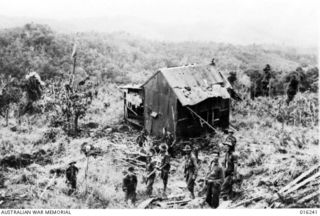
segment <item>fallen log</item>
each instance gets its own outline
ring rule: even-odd
[[[230,207],[231,208],[233,208],[243,205],[251,204],[253,202],[259,201],[264,198],[261,196],[257,196],[259,197],[255,197],[241,202],[235,205]]]
[[[283,202],[283,197],[295,191],[296,190],[297,190],[302,187],[307,185],[311,182],[315,180],[320,176],[320,172],[306,179],[298,184],[297,184],[294,186],[292,185],[294,184],[291,184],[293,187],[292,187],[288,189],[283,193],[279,193],[279,192],[273,197],[272,202],[273,202],[279,199],[280,198]],[[302,191],[300,192],[302,193],[304,191],[306,191],[304,190]],[[317,183],[318,182],[314,183],[317,184]],[[283,191],[282,189],[281,191]]]
[[[184,198],[185,198],[185,194],[176,194],[174,195],[170,195],[166,198],[171,199],[180,199],[180,200]]]
[[[284,195],[288,194],[293,191],[300,188],[301,187],[314,180],[318,177],[320,176],[320,172],[319,172],[314,175],[306,179],[300,183],[289,189],[285,192],[282,194]]]
[[[311,184],[310,187],[308,187],[303,190],[301,190],[297,193],[292,196],[291,197],[291,198],[296,199],[300,198],[304,195],[314,191],[314,187],[313,189],[312,186],[319,185],[319,183],[315,184]]]
[[[318,168],[319,168],[319,165],[317,165],[313,167],[307,171],[303,173],[297,178],[293,181],[291,182],[279,191],[278,193],[282,193],[289,189],[291,187],[298,182],[308,175],[314,171]]]
[[[313,193],[308,195],[305,197],[297,201],[297,203],[304,203],[304,202],[309,200],[317,196],[320,196],[320,195],[319,191],[317,191]]]
[[[180,204],[178,205],[182,205],[186,204],[192,200],[190,199],[188,200],[183,200],[177,201],[165,202],[161,202],[164,204],[168,206],[175,205]]]

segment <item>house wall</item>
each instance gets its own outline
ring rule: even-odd
[[[217,98],[210,98],[200,103],[189,107],[204,119],[216,128],[218,127],[225,128],[229,126],[230,101],[230,99],[223,99],[219,97]],[[201,125],[199,118],[191,114],[191,112],[186,108],[182,106],[180,102],[178,102],[177,107],[178,116],[177,123],[177,137],[189,137],[198,136],[203,133],[207,131],[208,133],[213,131],[205,124]]]
[[[144,86],[144,91],[145,95],[144,99],[144,121],[145,129],[151,134],[157,136],[162,136],[163,128],[175,135],[176,127],[175,121],[177,117],[176,113],[177,99],[174,93],[161,73],[158,73],[148,81]],[[157,115],[155,118],[150,115],[155,112]]]

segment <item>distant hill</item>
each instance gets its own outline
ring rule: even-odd
[[[47,24],[56,31],[65,33],[82,32],[89,32],[91,31],[109,33],[120,31],[124,31],[147,39],[162,41],[177,42],[190,41],[211,42],[221,42],[241,45],[260,44],[275,44],[279,46],[287,46],[306,47],[316,49],[318,39],[316,34],[304,36],[302,32],[287,32],[285,35],[273,29],[272,23],[270,26],[250,26],[244,22],[233,22],[223,26],[219,21],[207,22],[200,22],[192,24],[166,24],[153,22],[139,18],[125,16],[103,17],[91,18],[71,19],[65,20],[43,19],[27,17],[9,17],[0,15],[0,28],[10,28],[20,26],[32,22],[42,24]]]
[[[142,82],[160,68],[179,66],[189,64],[207,64],[215,57],[218,67],[224,74],[234,70],[240,75],[246,70],[262,70],[266,64],[270,64],[273,70],[282,76],[294,70],[298,67],[308,68],[317,66],[318,55],[311,52],[302,53],[296,49],[273,45],[234,45],[226,43],[204,42],[162,42],[154,40],[148,40],[125,32],[105,33],[92,32],[66,33],[58,33],[54,31],[47,25],[36,24],[32,23],[21,27],[0,30],[0,74],[22,77],[29,71],[38,71],[43,79],[49,79],[68,75],[72,68],[72,62],[71,55],[73,44],[76,40],[78,49],[77,74],[87,74],[95,77],[100,81],[110,81],[119,83]]]

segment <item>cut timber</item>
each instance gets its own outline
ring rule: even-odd
[[[300,188],[301,187],[314,180],[318,177],[320,176],[320,172],[317,173],[309,178],[306,179],[300,183],[291,188],[282,194],[285,195],[289,193]]]
[[[280,193],[280,194],[286,191],[287,190],[302,179],[314,171],[318,168],[319,168],[319,165],[317,165],[313,167],[304,173],[302,174],[297,178],[286,186],[279,191],[278,193]]]
[[[181,193],[182,194],[178,194],[170,195],[166,198],[168,199],[184,199],[185,198],[185,194]]]
[[[234,208],[242,205],[246,205],[256,201],[258,201],[264,198],[261,196],[260,196],[247,200],[243,201],[235,205],[230,207],[230,208]]]
[[[302,197],[304,195],[309,194],[314,191],[314,188],[312,186],[316,185],[315,184],[311,184],[313,185],[310,185],[310,187],[308,187],[303,190],[297,191],[299,192],[291,197],[291,198],[298,199]]]
[[[313,193],[309,195],[308,195],[305,197],[299,200],[298,199],[298,203],[304,203],[304,202],[309,200],[315,197],[320,195],[319,191],[317,191]]]
[[[163,203],[169,206],[172,205],[177,205],[177,204],[181,205],[186,204],[192,200],[190,199],[188,200],[175,201],[169,202],[168,202]]]

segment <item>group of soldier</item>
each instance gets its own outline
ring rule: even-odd
[[[219,201],[220,197],[224,200],[231,199],[233,195],[232,187],[236,176],[236,168],[237,158],[234,152],[237,140],[233,135],[233,131],[228,129],[228,135],[222,144],[226,147],[225,157],[223,161],[222,166],[219,164],[220,152],[219,150],[214,150],[211,157],[212,157],[209,163],[209,168],[204,180],[204,186],[202,191],[205,191],[206,201],[210,207],[215,208],[219,207]],[[165,197],[170,171],[170,160],[173,155],[173,150],[174,141],[173,137],[170,133],[166,132],[163,139],[164,143],[156,147],[150,149],[147,155],[146,166],[146,193],[148,196],[152,196],[153,186],[156,176],[156,172],[159,171],[163,184],[163,194]],[[185,154],[184,176],[191,199],[195,199],[195,193],[194,188],[200,166],[199,164],[197,148],[186,145],[183,150]],[[134,204],[136,200],[137,176],[134,171],[134,167],[129,167],[123,179],[123,190],[125,193],[125,202],[129,201]],[[138,146],[143,147],[144,143],[143,142],[147,140],[147,133],[144,131],[137,139]]]
[[[224,200],[231,199],[233,195],[233,191],[232,189],[237,173],[237,158],[235,153],[236,139],[233,135],[233,131],[228,129],[228,135],[222,144],[227,147],[222,165],[219,164],[220,152],[218,149],[213,150],[206,175],[204,181],[204,186],[200,192],[205,192],[205,200],[211,208],[216,208],[219,206],[219,201],[220,197]],[[174,155],[173,146],[175,142],[172,135],[168,132],[166,132],[161,145],[148,149],[146,160],[146,195],[152,196],[154,182],[158,171],[163,183],[163,195],[166,196],[167,187],[170,171],[170,161],[173,155]],[[197,146],[185,145],[183,152],[185,153],[184,176],[191,199],[195,199],[195,184],[200,166],[199,163]],[[124,173],[124,176],[122,184],[122,188],[125,194],[125,201],[135,204],[136,200],[136,192],[138,180],[134,167],[130,166]],[[76,189],[78,168],[75,166],[76,162],[72,161],[66,171],[66,183],[70,186],[69,194],[72,194]],[[144,131],[137,139],[137,143],[142,148],[147,139],[147,133]]]

